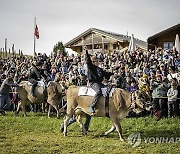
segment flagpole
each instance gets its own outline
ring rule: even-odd
[[[35,46],[36,42],[35,37],[35,33],[36,21],[36,17],[34,17],[34,57],[35,55]]]

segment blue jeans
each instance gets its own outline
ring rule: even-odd
[[[178,103],[180,102],[174,101],[168,101],[168,118],[177,116],[178,118],[179,114],[179,104]]]
[[[8,95],[0,95],[0,110],[6,109],[9,110],[10,108],[11,103],[10,96]]]
[[[84,126],[85,130],[88,131],[91,118],[91,116],[87,114],[86,113],[86,118]],[[72,116],[74,117],[70,118],[70,120],[68,122],[67,126],[71,125],[72,123],[76,122],[76,119],[74,115]],[[65,130],[64,129],[64,123],[62,123],[61,126],[61,131]]]

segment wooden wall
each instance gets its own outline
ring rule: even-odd
[[[176,33],[177,35],[178,33],[180,37],[180,28],[174,30],[168,31],[164,34],[156,37],[157,38],[151,39],[152,38],[148,39],[148,49],[150,49],[154,50],[155,48],[156,47],[154,46],[163,48],[164,42],[175,42]]]

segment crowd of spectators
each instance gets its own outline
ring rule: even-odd
[[[120,52],[115,50],[114,52],[102,54],[103,53],[96,53],[96,57],[98,58],[99,64],[100,67],[107,71],[114,73],[111,77],[109,81],[105,80],[102,82],[106,85],[111,83],[115,87],[122,88],[127,90],[131,92],[138,90],[143,93],[150,97],[153,105],[153,111],[156,116],[162,117],[166,117],[179,116],[179,108],[180,88],[180,54],[174,47],[172,50],[166,49],[157,48],[156,50],[142,51],[138,49],[133,52]],[[67,87],[73,84],[76,85],[86,85],[87,81],[86,77],[87,69],[85,62],[84,55],[82,54],[64,56],[59,52],[57,53],[52,53],[49,57],[45,54],[37,54],[37,56],[32,57],[28,57],[21,55],[20,56],[16,55],[10,57],[4,58],[0,58],[0,73],[1,79],[0,83],[1,85],[6,78],[10,72],[13,76],[13,81],[18,84],[23,77],[25,80],[28,75],[28,71],[35,62],[41,61],[44,72],[47,76],[46,81],[53,81],[58,73],[61,78],[61,83]],[[1,95],[1,87],[0,89],[0,97]]]

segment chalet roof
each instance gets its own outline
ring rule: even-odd
[[[175,30],[179,28],[180,30],[180,24],[176,24],[178,25],[173,26],[158,33],[154,35],[149,37],[148,39],[149,40],[147,41],[152,40],[167,33],[171,31]]]
[[[65,44],[65,47],[68,47],[72,45],[76,42],[80,40],[81,38],[86,36],[92,33],[94,33],[102,35],[102,36],[116,40],[120,42],[129,42],[131,38],[130,36],[120,34],[116,33],[103,30],[102,30],[95,28],[90,28],[84,32],[71,40]],[[147,43],[143,41],[135,38],[136,42],[139,42],[139,44],[143,45]]]

